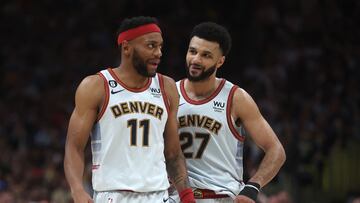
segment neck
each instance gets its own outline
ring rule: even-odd
[[[139,74],[135,69],[132,63],[130,63],[122,62],[119,67],[115,68],[114,71],[119,79],[127,86],[131,88],[141,88],[145,86],[149,79],[149,77],[146,77]]]
[[[189,96],[194,97],[194,99],[201,99],[209,97],[217,88],[220,83],[220,80],[217,80],[215,76],[211,76],[211,77],[204,81],[196,81],[198,82],[189,81],[187,78],[185,81],[185,89]]]

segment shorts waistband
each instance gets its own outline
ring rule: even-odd
[[[225,194],[216,194],[214,191],[206,189],[201,189],[195,188],[193,191],[195,199],[213,199],[224,198],[228,198],[229,196]]]

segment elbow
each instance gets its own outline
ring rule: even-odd
[[[277,165],[281,167],[285,162],[286,160],[286,154],[285,150],[280,142],[275,142],[277,143],[273,143],[267,150],[264,150],[267,155],[268,153],[268,155]]]
[[[281,144],[280,145],[278,150],[279,152],[279,159],[281,163],[282,166],[285,162],[286,160],[286,154],[285,150]]]
[[[65,150],[64,158],[63,163],[63,165],[65,173],[67,172],[67,168],[69,165],[70,160],[68,159],[71,157],[68,151],[69,150]]]

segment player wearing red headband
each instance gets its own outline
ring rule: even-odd
[[[184,158],[181,151],[178,137],[176,116],[179,99],[175,83],[172,79],[156,72],[162,55],[161,49],[163,42],[161,31],[155,19],[150,17],[135,17],[123,21],[120,27],[117,42],[121,51],[121,63],[119,67],[105,69],[95,75],[86,77],[78,87],[75,98],[75,108],[70,119],[66,144],[64,165],[66,177],[70,185],[73,198],[75,203],[92,202],[126,203],[169,202],[167,190],[169,186],[168,175],[179,192],[182,202],[188,203],[195,202],[192,190],[188,188],[188,180]],[[84,149],[91,133],[92,165],[92,181],[94,192],[93,198],[86,192],[82,184],[82,179],[84,171]]]

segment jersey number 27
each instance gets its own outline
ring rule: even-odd
[[[210,134],[206,133],[194,133],[194,134],[187,132],[183,132],[181,133],[180,134],[180,139],[182,143],[181,146],[181,148],[186,159],[187,158],[201,158],[206,147],[208,143],[210,138]],[[199,149],[196,151],[198,152],[187,152],[187,149],[193,146],[194,139],[201,139],[201,143]]]

